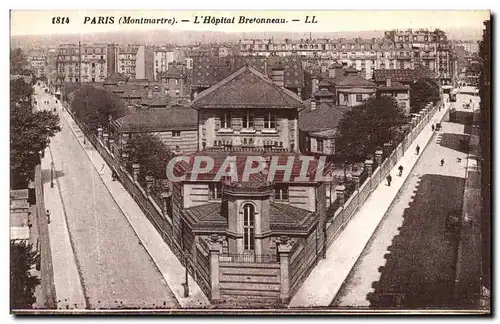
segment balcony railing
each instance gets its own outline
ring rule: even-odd
[[[229,253],[227,254],[223,254],[219,257],[221,262],[244,263],[278,263],[278,258],[276,254],[272,255],[262,255],[250,253],[246,254],[245,253],[241,254],[233,254]]]

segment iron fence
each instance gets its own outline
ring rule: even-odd
[[[234,254],[229,253],[221,255],[221,261],[225,262],[242,263],[278,263],[278,258],[276,254],[255,254],[251,253],[245,254],[246,253],[240,254]]]

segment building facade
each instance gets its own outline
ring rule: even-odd
[[[28,53],[28,59],[31,69],[36,76],[38,77],[45,76],[49,73],[48,66],[48,58],[47,51],[43,50],[33,50]]]
[[[103,82],[106,78],[108,73],[107,56],[107,52],[108,46],[105,44],[82,44],[78,45],[72,44],[62,45],[59,47],[57,52],[56,67],[58,74],[58,80],[66,82]]]

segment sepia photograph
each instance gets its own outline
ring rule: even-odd
[[[64,10],[11,10],[10,15],[10,201],[10,313],[14,315],[173,315],[414,314],[491,315],[492,220],[491,14],[489,10]]]

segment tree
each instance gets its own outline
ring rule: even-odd
[[[107,129],[110,119],[116,119],[122,117],[126,114],[125,104],[116,96],[102,88],[99,88],[91,86],[84,86],[75,92],[75,96],[71,104],[71,108],[77,118],[92,130],[96,131],[98,127],[101,126]]]
[[[152,176],[156,179],[162,179],[166,178],[166,168],[169,162],[174,156],[173,152],[156,136],[148,133],[141,133],[137,134],[133,134],[127,143],[127,150],[129,154],[129,161],[140,164],[139,182],[144,182],[146,176]]]
[[[423,108],[430,102],[436,102],[440,100],[440,88],[438,84],[433,79],[427,78],[420,78],[410,85],[410,102],[411,112],[414,113],[419,112]]]
[[[340,161],[359,162],[363,161],[378,148],[383,146],[384,143],[389,142],[394,138],[397,128],[405,124],[406,120],[403,110],[399,108],[393,97],[382,96],[377,98],[371,98],[359,106],[355,107],[350,111],[345,114],[339,125],[338,131],[339,135],[335,143],[335,159],[338,163]]]
[[[13,75],[31,75],[31,72],[29,68],[29,64],[27,59],[22,49],[21,48],[17,48],[10,51],[10,74]]]
[[[27,103],[31,106],[31,98],[34,92],[33,88],[21,78],[17,78],[19,79],[12,80],[10,84],[10,99],[11,103]]]
[[[50,137],[54,136],[56,132],[60,131],[59,122],[59,117],[51,112],[47,111],[43,111],[33,112],[30,99],[31,95],[32,89],[21,84],[20,82],[26,84],[23,80],[19,79],[11,84],[10,123],[10,167],[11,187],[15,189],[20,188],[25,188],[30,180],[33,180],[35,166],[41,162],[41,155],[48,145]]]
[[[19,242],[11,241],[10,246],[10,301],[11,309],[31,309],[36,300],[35,295],[34,295],[36,286],[40,284],[40,279],[36,276],[31,275],[30,271],[39,261],[39,256],[37,252],[32,250],[32,244],[28,244],[25,242]]]

